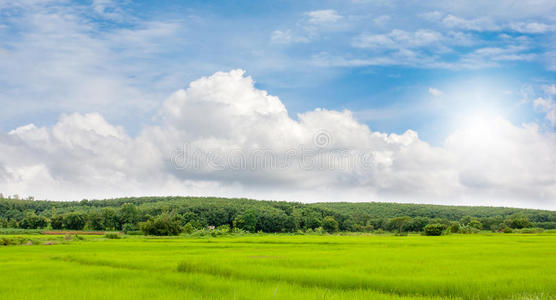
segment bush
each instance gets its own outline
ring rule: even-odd
[[[455,221],[453,223],[452,221],[448,227],[448,230],[452,233],[458,233],[460,230],[460,226],[459,222]]]
[[[164,213],[152,219],[147,221],[140,224],[140,228],[142,232],[146,235],[166,236],[171,235],[178,235],[181,231],[181,227],[179,221],[174,218],[170,214]]]
[[[112,239],[119,239],[121,238],[119,234],[117,233],[106,233],[105,236],[105,238]]]
[[[126,235],[143,235],[143,232],[139,230],[133,230],[135,231],[130,231],[126,232]]]
[[[33,213],[28,215],[19,223],[19,227],[25,229],[34,229],[45,228],[48,224],[48,220],[47,218],[42,216],[38,216]]]
[[[505,233],[512,233],[513,231],[510,227],[506,227],[504,228],[503,228],[502,232]]]
[[[84,227],[87,221],[87,215],[83,213],[72,213],[65,215],[63,218],[63,226],[65,229],[76,230],[82,230]]]
[[[318,227],[314,229],[314,233],[321,234],[321,235],[327,233],[327,231],[325,231],[322,227]]]
[[[480,231],[482,228],[482,223],[480,221],[476,220],[472,220],[468,225],[469,226],[476,229]]]
[[[64,216],[60,215],[56,216],[51,219],[51,225],[52,229],[54,229],[58,230],[63,229],[63,227],[64,221],[63,223]]]
[[[535,227],[535,228],[552,229],[556,229],[556,222],[536,222],[531,225]]]
[[[475,227],[474,227],[470,225],[469,225],[460,226],[460,227],[458,232],[464,234],[469,234],[478,233],[481,231]]]
[[[523,228],[532,227],[532,225],[528,218],[529,217],[518,215],[515,215],[508,217],[504,222],[505,225],[513,229],[519,229]]]
[[[242,229],[250,232],[254,232],[256,231],[257,219],[257,213],[255,210],[251,209],[246,211],[243,215],[238,215],[233,221],[233,227],[236,228]]]
[[[429,224],[424,227],[424,232],[423,230],[424,235],[429,236],[441,236],[445,228],[445,226],[441,224],[435,223],[433,224]]]
[[[368,223],[366,225],[356,224],[353,225],[353,230],[357,232],[371,232],[374,230],[374,226],[372,224]]]
[[[397,231],[399,233],[406,231],[409,229],[407,225],[411,222],[412,222],[412,218],[408,216],[405,216],[401,217],[396,217],[391,219],[388,223],[387,228],[388,230],[393,232]]]
[[[327,216],[323,219],[322,223],[322,227],[326,232],[331,233],[338,231],[339,224],[338,223],[332,216]]]
[[[221,233],[229,233],[231,230],[229,225],[228,224],[224,224],[224,225],[219,226],[215,229]]]
[[[542,228],[524,228],[519,230],[519,233],[530,234],[536,233],[540,233],[544,232],[544,229]]]
[[[138,229],[137,226],[131,223],[124,223],[122,227],[122,231],[125,233],[127,233],[131,231],[136,231]]]
[[[192,234],[194,231],[195,230],[192,224],[190,223],[192,222],[188,222],[188,223],[184,225],[183,231],[187,234]]]

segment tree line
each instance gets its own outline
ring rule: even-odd
[[[548,229],[556,229],[556,211],[495,207],[472,207],[387,203],[372,202],[368,203],[321,203],[307,204],[292,202],[202,197],[141,197],[98,200],[84,200],[72,202],[42,201],[28,199],[0,198],[0,227],[34,229],[120,231],[128,232],[140,230],[146,234],[169,235],[209,228],[255,232],[341,231],[361,232],[386,231],[399,233],[410,232],[428,232],[432,235],[439,230],[463,233],[472,233],[481,230],[503,231],[534,227]]]

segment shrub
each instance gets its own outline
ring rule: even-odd
[[[482,223],[480,221],[476,220],[472,220],[468,225],[469,226],[476,229],[480,231],[482,228]]]
[[[181,227],[179,222],[170,215],[166,213],[164,213],[152,219],[147,221],[140,224],[140,228],[142,232],[146,235],[168,236],[169,235],[178,235],[181,231]]]
[[[322,227],[326,232],[331,233],[338,231],[339,224],[338,223],[332,216],[327,216],[323,219],[322,223]]]
[[[130,231],[126,232],[126,235],[142,235],[143,233],[142,231],[138,230],[133,230],[135,231]]]
[[[56,216],[51,219],[51,225],[52,229],[54,229],[58,230],[63,229],[63,222],[64,216],[60,215]]]
[[[122,230],[125,234],[126,233],[130,231],[136,231],[138,229],[137,226],[131,223],[125,223],[124,225],[123,223]]]
[[[459,230],[458,232],[463,234],[467,234],[478,233],[481,231],[475,227],[474,227],[470,225],[459,226]]]
[[[396,231],[400,233],[408,230],[407,226],[412,220],[412,218],[408,216],[404,216],[402,217],[397,217],[390,219],[390,220],[387,226],[388,227],[387,229],[391,231]]]
[[[251,209],[246,211],[243,215],[238,215],[233,221],[233,227],[241,229],[252,232],[255,232],[256,228],[257,220],[257,214],[255,210]]]
[[[328,232],[326,231],[322,228],[322,227],[318,227],[314,229],[314,232],[318,234],[324,234]]]
[[[429,236],[441,236],[445,228],[445,226],[441,224],[435,223],[433,224],[429,224],[424,227],[424,232],[423,230],[424,235]]]
[[[532,225],[528,218],[529,217],[518,215],[515,215],[508,217],[504,222],[505,225],[513,229],[519,229],[523,228],[532,227]]]
[[[42,216],[38,216],[33,213],[28,215],[19,223],[19,227],[25,229],[32,229],[45,228],[48,224],[48,219]]]
[[[84,227],[87,221],[87,215],[83,213],[72,213],[65,215],[63,218],[63,226],[65,229],[78,230],[82,230]]]
[[[374,226],[372,224],[368,223],[366,225],[356,224],[353,225],[353,230],[357,232],[371,232],[374,230]]]
[[[106,233],[105,236],[105,238],[112,239],[119,239],[121,238],[119,234],[117,233]]]
[[[101,213],[97,211],[91,213],[89,213],[88,220],[88,228],[92,229],[93,230],[104,230],[105,228],[104,223],[104,219]]]
[[[460,225],[459,222],[455,221],[453,223],[452,221],[448,227],[448,230],[452,233],[458,233],[460,229]]]
[[[184,225],[183,231],[187,234],[192,234],[194,232],[194,228],[192,224],[190,223],[192,222],[188,222],[188,223]]]
[[[536,222],[531,225],[535,227],[535,228],[552,229],[556,229],[556,222]]]
[[[502,229],[503,233],[512,233],[513,231],[510,227],[506,227]]]
[[[230,226],[228,224],[224,224],[224,225],[219,226],[215,229],[221,233],[228,233],[232,230],[230,230]]]
[[[536,233],[540,233],[544,232],[544,229],[542,228],[524,228],[519,230],[519,233],[530,234]]]

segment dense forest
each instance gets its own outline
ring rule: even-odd
[[[463,233],[472,233],[481,230],[504,231],[531,227],[549,229],[556,229],[556,211],[495,207],[473,207],[369,202],[370,203],[317,203],[307,204],[291,202],[201,197],[156,197],[122,198],[102,200],[83,200],[75,202],[24,200],[13,197],[6,198],[0,197],[0,227],[30,229],[121,231],[128,232],[141,230],[146,234],[168,235],[207,229],[255,232],[264,232],[351,231],[357,232],[388,231],[399,233],[444,230]]]

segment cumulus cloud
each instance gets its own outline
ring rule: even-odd
[[[72,199],[138,195],[194,194],[224,196],[239,196],[308,201],[350,201],[388,200],[465,204],[533,206],[555,208],[556,182],[553,150],[556,146],[556,136],[551,132],[542,132],[534,125],[516,126],[503,119],[495,118],[472,124],[450,135],[442,147],[434,147],[419,139],[417,132],[409,130],[402,134],[389,134],[374,131],[354,118],[351,112],[316,109],[291,118],[279,98],[255,87],[253,79],[239,69],[194,80],[186,89],[178,90],[167,99],[159,112],[161,123],[155,126],[146,126],[137,137],[131,137],[121,127],[110,124],[98,113],[62,115],[53,127],[37,127],[31,124],[0,134],[0,190],[5,194],[15,193],[53,199]]]

